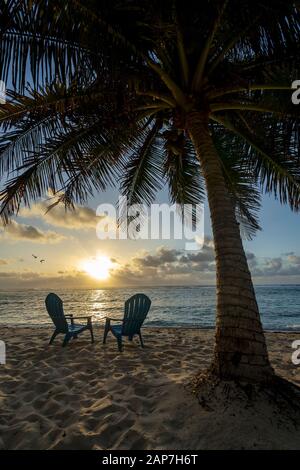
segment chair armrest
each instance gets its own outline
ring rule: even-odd
[[[121,318],[116,319],[116,318],[105,317],[107,321],[108,320],[113,321],[123,322],[123,319]]]
[[[87,324],[91,324],[92,322],[92,315],[90,316],[79,316],[73,317],[71,321],[74,319],[76,320],[85,319],[87,320]]]
[[[92,318],[92,315],[88,316],[74,316],[76,317],[73,316],[74,319],[88,319]]]

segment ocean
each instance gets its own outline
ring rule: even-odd
[[[65,313],[72,313],[76,315],[92,315],[94,322],[103,323],[105,316],[122,317],[124,301],[138,291],[143,292],[151,298],[152,305],[144,326],[159,327],[196,327],[209,328],[214,326],[215,320],[215,287],[194,286],[192,287],[145,287],[137,289],[131,288],[117,288],[93,290],[57,290],[56,293],[63,299]],[[256,292],[262,320],[265,329],[274,330],[300,330],[300,285],[274,285],[270,286],[256,286]],[[44,305],[44,300],[48,291],[30,290],[32,291],[6,292],[0,292],[0,325],[45,325],[51,323]]]

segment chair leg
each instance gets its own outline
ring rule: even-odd
[[[72,337],[68,334],[66,334],[63,342],[62,346],[65,347],[71,338]]]
[[[107,343],[106,342],[106,339],[110,328],[106,325],[105,326],[103,338],[103,344]]]
[[[53,333],[49,342],[49,344],[50,346],[53,342],[55,338],[58,334],[57,330],[56,329]]]
[[[122,338],[121,336],[117,336],[117,339],[119,352],[122,352]]]
[[[139,336],[142,349],[143,347],[144,349],[144,345],[141,332],[139,332]]]
[[[91,325],[90,329],[91,339],[91,343],[94,343],[94,338],[93,329]]]

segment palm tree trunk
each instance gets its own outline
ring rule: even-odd
[[[234,206],[225,183],[221,163],[209,132],[207,116],[195,111],[188,114],[186,123],[189,134],[196,150],[205,179],[211,218],[215,249],[216,266],[217,300],[216,336],[212,372],[222,379],[235,379],[258,382],[268,381],[274,374],[269,362],[265,339],[246,256],[242,243],[239,226],[236,219]]]

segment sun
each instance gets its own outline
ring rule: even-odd
[[[98,256],[98,257],[91,260],[87,260],[83,262],[83,267],[84,271],[92,277],[99,280],[105,280],[109,278],[110,276],[110,270],[113,266],[113,264],[110,259],[106,256]]]

